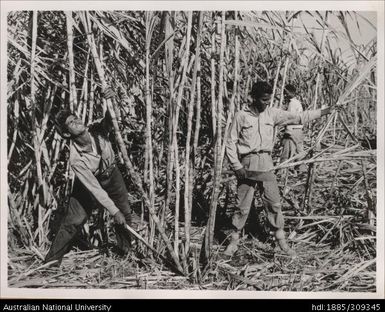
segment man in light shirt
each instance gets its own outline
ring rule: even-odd
[[[107,110],[106,116],[87,127],[83,124],[82,120],[68,110],[62,110],[56,116],[56,127],[61,136],[72,141],[70,152],[70,166],[75,175],[75,179],[70,197],[69,204],[66,208],[65,215],[49,251],[46,256],[45,262],[56,261],[59,266],[63,257],[72,247],[74,237],[86,221],[96,203],[105,208],[114,218],[118,248],[122,254],[127,253],[131,246],[130,233],[124,228],[125,224],[130,225],[132,212],[128,201],[128,193],[120,171],[116,165],[114,152],[109,137],[112,126],[111,118]],[[112,98],[114,94],[110,89],[106,91],[105,98]]]
[[[296,256],[295,251],[289,247],[285,239],[284,220],[281,209],[281,199],[276,178],[272,172],[273,164],[271,153],[273,148],[274,132],[274,126],[284,126],[290,124],[303,124],[330,113],[330,108],[321,109],[296,113],[269,107],[272,91],[271,86],[265,82],[255,82],[251,91],[251,100],[247,108],[236,113],[233,120],[226,142],[226,154],[232,167],[238,179],[237,208],[232,217],[233,230],[230,242],[225,251],[225,255],[231,256],[236,252],[240,237],[240,231],[244,228],[254,197],[255,189],[259,190],[267,216],[268,221],[274,233],[275,238],[282,251],[291,256]],[[250,173],[255,173],[254,177],[250,179]],[[260,175],[257,173],[265,173]]]
[[[283,162],[299,153],[303,152],[303,142],[304,138],[303,129],[303,124],[297,125],[287,125],[285,131],[282,141],[283,148],[280,161]],[[292,84],[287,84],[284,91],[285,99],[288,103],[287,111],[292,113],[301,114],[303,111],[302,105],[296,97],[296,89]],[[301,171],[306,170],[306,167],[300,167]]]

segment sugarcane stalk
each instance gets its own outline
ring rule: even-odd
[[[92,123],[93,121],[93,116],[95,100],[95,89],[96,87],[94,79],[94,71],[91,67],[90,79],[90,83],[89,102],[89,108],[88,119],[87,123],[88,125]]]
[[[14,122],[14,131],[12,137],[12,141],[11,145],[8,150],[8,155],[7,159],[9,164],[11,160],[12,156],[16,143],[19,131],[20,107],[19,98],[20,100],[20,92],[15,91],[16,95],[15,96],[15,101],[13,106]],[[20,80],[20,76],[19,72],[20,72],[21,61],[20,59],[16,65],[14,72],[14,83],[16,86],[18,85]],[[11,96],[12,95],[7,94],[7,95],[8,100]]]
[[[234,81],[232,93],[232,96],[230,100],[229,112],[227,118],[224,134],[224,140],[228,139],[227,138],[231,122],[233,118],[234,114],[235,107],[234,100],[235,102],[236,91],[238,86],[238,82],[239,60],[239,39],[238,30],[239,32],[238,25],[235,29],[235,55],[234,76]],[[222,168],[225,155],[225,151],[226,147],[225,140],[222,146],[220,158],[220,167]],[[235,21],[237,21],[237,12],[235,12]]]
[[[80,102],[78,106],[78,115],[80,115],[84,124],[85,124],[86,120],[88,101],[88,79],[89,63],[90,51],[88,51],[87,54],[86,64],[85,66],[83,84],[81,93],[80,98]]]
[[[357,137],[351,132],[346,123],[344,120],[343,115],[342,117],[341,112],[339,112],[338,115],[338,117],[345,130],[347,133],[356,144],[358,141]]]
[[[42,121],[40,128],[40,131],[38,139],[39,144],[43,144],[44,136],[47,129],[47,125],[51,111],[55,95],[56,95],[57,90],[57,86],[55,84],[52,89],[50,85],[47,91],[47,95],[44,102],[44,113]]]
[[[278,63],[275,77],[274,82],[272,94],[270,102],[270,106],[273,107],[275,95],[278,81],[280,71],[282,62],[282,60],[280,57],[279,63]]]
[[[160,258],[166,263],[171,265],[172,267],[173,268],[177,270],[179,274],[184,275],[184,272],[178,269],[180,268],[176,267],[175,268],[175,264],[171,263],[167,258],[160,253],[148,242],[141,236],[132,228],[129,225],[125,224],[124,226],[130,233],[134,235],[134,237],[140,241],[156,255]]]
[[[154,176],[153,159],[152,130],[152,99],[150,87],[150,55],[151,39],[155,25],[155,20],[152,12],[148,11],[146,14],[146,74],[145,81],[146,103],[146,149],[145,153],[147,161],[147,167],[145,167],[145,178],[148,176],[149,187],[149,197],[152,207],[156,206],[155,205],[155,197]],[[153,241],[153,235],[151,235],[151,244]],[[148,171],[148,175],[146,173]]]
[[[36,51],[37,29],[37,16],[38,12],[33,10],[32,15],[32,39],[31,62],[31,86],[30,91],[31,89],[32,120],[33,142],[34,142],[36,166],[37,170],[37,174],[39,186],[42,185],[42,175],[40,159],[40,155],[39,151],[40,147],[38,143],[38,135],[36,115],[36,110],[37,108],[35,96],[36,92],[35,75],[35,59]]]
[[[303,208],[304,210],[307,206],[311,206],[312,192],[313,187],[315,179],[317,168],[316,164],[311,163],[309,167],[308,172],[307,180],[305,190],[305,194],[303,200]],[[322,68],[322,62],[319,69],[318,67],[318,70],[316,78],[315,93],[314,98],[313,109],[316,109],[317,105],[318,97],[318,92],[320,77],[320,72]],[[325,28],[327,21],[328,16],[328,12],[326,12],[325,15],[325,20],[323,24],[323,29],[321,43],[320,47],[321,61],[323,61],[323,50],[326,37],[326,33]]]
[[[212,125],[213,137],[215,140],[216,134],[216,118],[217,114],[216,109],[216,98],[215,94],[216,82],[216,64],[215,60],[216,54],[216,41],[215,36],[216,38],[215,30],[214,30],[211,37],[211,62],[210,60],[211,66],[211,105]]]
[[[220,52],[219,75],[218,105],[217,112],[217,121],[216,140],[214,156],[214,165],[213,172],[214,182],[211,201],[210,208],[209,217],[206,228],[205,237],[205,255],[208,260],[211,254],[211,249],[213,241],[215,226],[216,211],[220,189],[221,175],[222,165],[221,161],[222,127],[223,101],[222,97],[223,95],[223,90],[224,56],[224,52],[226,44],[225,21],[225,16],[226,12],[222,10],[221,29],[221,43]]]
[[[174,41],[170,39],[166,42],[165,47],[165,52],[166,70],[168,77],[169,95],[168,108],[167,106],[168,116],[168,141],[167,164],[166,172],[167,176],[166,181],[166,186],[167,192],[165,202],[163,209],[161,213],[161,224],[163,227],[166,212],[169,208],[171,200],[172,189],[173,183],[172,184],[173,177],[174,155],[172,141],[173,141],[174,113],[174,72],[172,68],[172,64],[174,55]],[[173,34],[174,34],[173,25],[175,13],[169,13],[170,17],[166,19],[165,33],[166,37],[174,39]],[[174,246],[175,251],[176,253],[178,248]]]
[[[15,147],[18,133],[19,124],[20,108],[18,95],[17,93],[16,98],[14,104],[14,126],[15,128],[12,137],[12,142],[10,147],[9,148],[7,160],[8,160],[8,164],[11,162],[13,151]]]
[[[197,75],[197,81],[196,85],[197,90],[196,113],[196,119],[194,133],[193,150],[193,154],[191,163],[190,174],[189,179],[190,177],[190,184],[191,190],[189,193],[189,204],[192,208],[192,198],[195,186],[195,176],[196,160],[198,153],[198,146],[199,138],[201,123],[201,58],[199,57],[197,61],[198,62]],[[199,18],[199,32],[202,32],[203,21],[204,15],[201,11]]]
[[[188,106],[187,127],[186,148],[185,159],[185,183],[184,196],[185,218],[185,251],[187,255],[190,247],[190,239],[191,217],[192,210],[191,203],[189,199],[193,189],[190,184],[190,170],[189,172],[191,166],[190,161],[190,146],[191,148],[190,140],[191,142],[192,123],[194,108],[196,86],[200,56],[201,33],[202,29],[202,12],[199,12],[199,22],[196,42],[195,57],[194,67],[192,80],[192,84],[190,96],[190,102]]]
[[[66,18],[67,36],[68,55],[69,65],[69,85],[70,105],[70,109],[73,113],[77,108],[77,100],[75,76],[74,64],[73,43],[73,30],[72,15],[72,11],[65,11]]]
[[[37,212],[38,225],[37,232],[39,233],[38,238],[38,244],[41,245],[43,241],[42,224],[43,213],[40,203],[45,204],[44,192],[45,191],[41,192],[45,186],[43,180],[40,155],[41,155],[41,147],[39,143],[39,132],[37,126],[37,120],[36,115],[37,105],[35,96],[36,92],[35,74],[36,58],[36,45],[38,28],[37,11],[32,11],[32,34],[31,57],[31,102],[32,108],[31,112],[34,152],[36,164],[37,182],[37,189],[39,190],[39,194],[35,198],[38,200],[41,196],[43,200],[36,201],[34,206],[37,207],[38,213]]]
[[[285,62],[283,76],[281,90],[280,99],[278,108],[281,110],[284,97],[284,92],[286,80],[286,77],[289,64],[289,56],[287,56]],[[290,47],[290,43],[289,42],[289,47]],[[289,49],[290,52],[290,48]]]
[[[176,195],[175,212],[179,214],[179,201],[180,181],[179,154],[178,147],[177,134],[179,115],[181,104],[182,99],[184,92],[184,88],[189,61],[190,45],[191,36],[192,20],[192,13],[191,10],[188,14],[188,18],[186,38],[186,49],[184,53],[181,66],[183,66],[180,83],[178,87],[178,92],[176,102],[174,115],[173,138],[173,147],[175,164],[176,180],[176,187],[175,191]],[[175,238],[179,237],[179,220],[175,219]]]
[[[199,136],[201,124],[201,67],[200,60],[199,58],[198,66],[197,87],[197,95],[196,116],[196,120],[194,134],[194,149],[193,147],[194,153],[194,157],[195,159],[197,154],[198,148]]]
[[[359,92],[357,89],[355,93],[356,96],[354,102],[354,130],[353,132],[355,137],[357,137],[358,133],[358,98]]]
[[[180,204],[180,177],[179,160],[179,156],[178,145],[177,141],[174,141],[173,150],[175,154],[174,153],[175,169],[175,214],[174,219],[175,217],[174,238],[174,250],[177,255],[179,252],[179,230],[180,208],[179,210]]]
[[[128,156],[120,130],[116,118],[115,113],[111,99],[108,99],[106,102],[108,110],[111,116],[112,121],[115,132],[116,139],[120,149],[126,166],[134,183],[138,188],[142,196],[143,200],[163,239],[166,244],[168,250],[176,265],[179,271],[183,271],[183,270],[168,238],[163,228],[161,227],[159,219],[156,214],[154,207],[152,206],[149,198],[143,187],[142,182],[139,176],[136,172]],[[86,20],[85,25],[87,28],[87,37],[98,73],[98,75],[102,85],[102,90],[106,90],[108,86],[104,75],[104,71],[101,59],[96,48],[93,36],[88,26],[88,17],[86,12],[85,17]]]
[[[361,165],[364,181],[366,196],[368,208],[367,211],[367,216],[369,223],[369,224],[374,225],[375,219],[375,215],[373,211],[375,211],[375,205],[373,204],[372,193],[370,186],[368,182],[366,167],[366,166],[363,160],[361,160]]]

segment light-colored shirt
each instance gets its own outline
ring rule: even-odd
[[[113,215],[119,210],[103,188],[101,186],[96,177],[100,172],[100,161],[104,162],[102,168],[106,168],[114,163],[115,159],[115,155],[111,143],[108,138],[109,130],[104,119],[93,122],[88,128],[90,133],[92,146],[92,152],[88,151],[73,142],[70,149],[70,165],[75,175],[81,182],[101,206],[105,208]],[[94,136],[94,135],[98,135],[101,153],[100,156]]]
[[[264,112],[260,113],[251,111],[249,108],[242,111],[238,111],[234,116],[226,142],[226,154],[233,169],[237,170],[243,167],[239,159],[245,155],[262,151],[266,151],[271,152],[274,145],[274,126],[284,126],[290,124],[304,124],[321,116],[321,110],[305,111],[299,114],[271,107],[267,107]],[[253,170],[268,171],[273,167],[271,156],[267,155],[269,159],[267,162],[266,156],[261,157],[261,163],[254,166]]]
[[[287,111],[292,113],[296,113],[299,114],[303,112],[303,110],[302,106],[300,102],[297,98],[292,98],[289,102]],[[286,133],[290,133],[292,130],[301,129],[303,128],[303,125],[290,125],[286,126]]]

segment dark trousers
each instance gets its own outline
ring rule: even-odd
[[[73,240],[89,217],[95,204],[95,200],[81,182],[77,179],[75,179],[71,196],[64,217],[57,234],[45,259],[45,263],[55,260],[61,261],[63,257],[71,248],[73,244]],[[128,193],[122,176],[118,168],[115,168],[109,177],[99,181],[100,184],[115,204],[118,209],[122,212],[126,220],[127,224],[131,224],[131,209],[128,202]],[[130,239],[130,234],[122,225],[115,225],[115,230],[118,246],[123,252],[127,252],[131,246]]]

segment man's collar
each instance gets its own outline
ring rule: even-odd
[[[88,151],[86,146],[82,146],[77,143],[74,141],[73,140],[73,145],[77,151],[77,152],[81,154],[83,153],[87,153]],[[92,135],[88,130],[88,132],[90,136],[91,141],[91,145],[95,144],[94,143],[94,140]],[[87,131],[89,128],[90,127],[87,127]]]
[[[81,146],[74,141],[73,144],[73,145],[79,153],[87,152],[86,151],[86,147]]]
[[[251,109],[250,104],[249,104],[244,107],[244,111],[249,113],[253,115],[258,117],[260,114],[258,111],[255,111]]]

